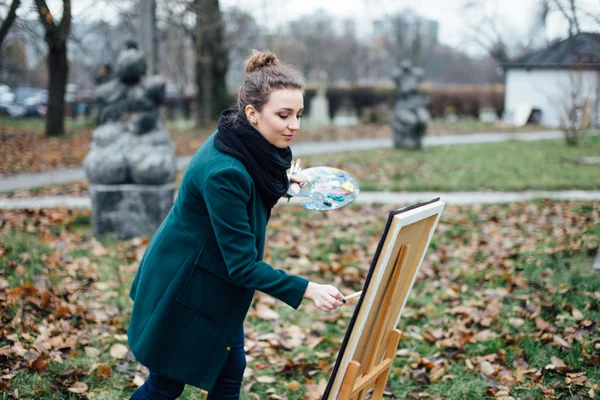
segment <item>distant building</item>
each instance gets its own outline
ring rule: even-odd
[[[512,62],[503,65],[506,74],[505,109],[504,119],[522,126],[531,118],[539,118],[542,125],[558,128],[567,115],[574,107],[579,118],[587,119],[595,126],[600,126],[600,34],[592,33],[580,33],[569,38],[553,44],[544,49],[534,52]]]

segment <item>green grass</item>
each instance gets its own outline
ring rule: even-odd
[[[5,253],[0,259],[0,269],[11,286],[14,287],[28,283],[33,283],[33,278],[42,274],[47,270],[42,259],[50,253],[50,248],[41,242],[36,235],[24,232],[17,235],[4,233],[0,235],[0,241]]]
[[[587,189],[596,190],[600,188],[600,167],[596,165],[579,165],[573,161],[586,156],[598,156],[600,152],[600,136],[587,136],[580,147],[574,148],[566,146],[563,140],[546,140],[535,142],[523,142],[513,141],[501,143],[446,146],[431,147],[419,152],[400,150],[382,150],[309,156],[303,159],[304,167],[323,165],[340,168],[354,175],[363,191],[474,191],[495,190],[499,191]]]
[[[398,348],[410,350],[410,354],[396,357],[388,383],[395,398],[412,398],[422,392],[447,399],[492,399],[489,390],[499,383],[468,367],[467,360],[475,364],[478,357],[503,353],[506,361],[498,363],[512,370],[515,359],[524,358],[530,368],[543,369],[539,381],[545,387],[555,385],[557,397],[566,398],[586,394],[589,388],[565,385],[565,374],[543,370],[556,356],[576,371],[584,371],[590,382],[600,382],[600,362],[590,366],[584,361],[599,351],[595,347],[600,338],[597,331],[583,332],[581,342],[574,340],[570,348],[562,348],[540,338],[540,332],[529,317],[520,328],[510,326],[509,319],[517,316],[530,302],[539,306],[539,316],[553,325],[552,332],[562,336],[579,327],[571,312],[574,307],[591,321],[600,322],[600,309],[595,294],[600,286],[600,275],[591,268],[592,256],[600,242],[599,202],[566,203],[533,202],[516,206],[446,207],[428,254],[431,259],[428,275],[416,280],[398,328],[405,333]],[[8,392],[0,394],[0,399],[8,400],[16,388],[23,399],[76,399],[81,397],[66,390],[76,381],[86,382],[95,399],[127,399],[135,389],[130,375],[116,372],[117,365],[127,362],[129,371],[144,375],[139,363],[113,359],[108,350],[113,343],[123,343],[132,303],[126,294],[137,266],[135,254],[143,254],[141,243],[107,238],[97,242],[91,236],[89,212],[75,211],[61,223],[53,224],[37,215],[22,213],[28,229],[3,229],[0,239],[0,277],[6,280],[10,288],[18,288],[24,281],[35,283],[42,277],[47,280],[60,300],[106,311],[116,309],[116,314],[103,323],[82,320],[80,315],[60,319],[61,326],[85,332],[91,342],[65,351],[62,363],[51,361],[45,372],[33,372],[25,366],[17,369]],[[268,261],[278,267],[298,270],[312,280],[334,283],[347,291],[360,289],[360,282],[345,281],[332,261],[340,262],[342,268],[356,266],[363,270],[372,257],[373,245],[378,241],[389,210],[385,208],[351,206],[338,213],[311,213],[297,207],[276,208],[270,225]],[[293,325],[322,339],[315,347],[305,343],[291,350],[275,346],[262,353],[250,349],[252,376],[244,380],[243,400],[266,399],[273,394],[289,399],[305,399],[307,382],[328,379],[353,308],[342,308],[336,319],[302,306],[296,311],[278,301],[273,308],[282,318],[276,321],[263,320],[251,314],[246,319],[246,334],[276,333]],[[485,310],[494,292],[506,288],[504,295],[492,297],[502,309],[490,318],[489,329],[498,336],[463,344],[463,348],[455,350],[418,338],[426,330],[442,329],[446,335],[472,335],[484,330],[476,318],[462,318],[448,311],[455,306],[480,302],[476,309]],[[412,379],[413,366],[422,359],[439,359],[449,363],[445,378],[424,386]],[[513,398],[544,398],[531,373],[523,382],[507,385]],[[505,251],[498,243],[524,241],[529,249],[508,258],[510,262],[486,265],[489,258]],[[289,245],[292,240],[308,249],[309,264],[299,268],[299,257]],[[52,319],[54,311],[26,310],[43,327]],[[181,398],[189,400],[205,399],[202,390],[188,386]],[[3,311],[0,317],[8,328],[19,307],[18,303]],[[101,379],[92,368],[96,363],[109,366],[113,371],[108,379]],[[579,247],[552,252],[553,247],[580,241]],[[273,385],[256,382],[257,376],[270,376],[278,379]],[[85,345],[102,351],[97,359],[85,353]],[[35,337],[40,333],[33,329],[17,332],[25,343],[23,332]],[[286,385],[293,381],[301,383],[301,389],[289,389]],[[0,366],[5,369],[13,365],[0,358]],[[448,296],[448,287],[454,288],[457,297]],[[11,344],[3,337],[0,348]],[[440,256],[444,252],[448,258],[441,263]],[[53,255],[62,262],[51,261]]]

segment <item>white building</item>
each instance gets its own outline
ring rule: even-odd
[[[506,76],[505,107],[504,120],[523,126],[539,109],[542,126],[559,127],[571,111],[575,110],[580,119],[585,113],[594,126],[600,126],[600,34],[590,33],[582,33],[530,54],[515,61],[504,65]]]

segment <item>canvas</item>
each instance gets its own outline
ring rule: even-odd
[[[373,399],[381,398],[378,393],[383,391],[400,336],[400,332],[396,328],[445,204],[439,198],[430,201],[403,208],[391,212],[370,267],[360,298],[351,320],[322,400],[331,400],[364,399],[368,389],[377,384]]]

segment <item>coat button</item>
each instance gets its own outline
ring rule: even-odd
[[[228,346],[226,349],[228,350],[226,351],[230,351],[231,349],[232,348]]]

